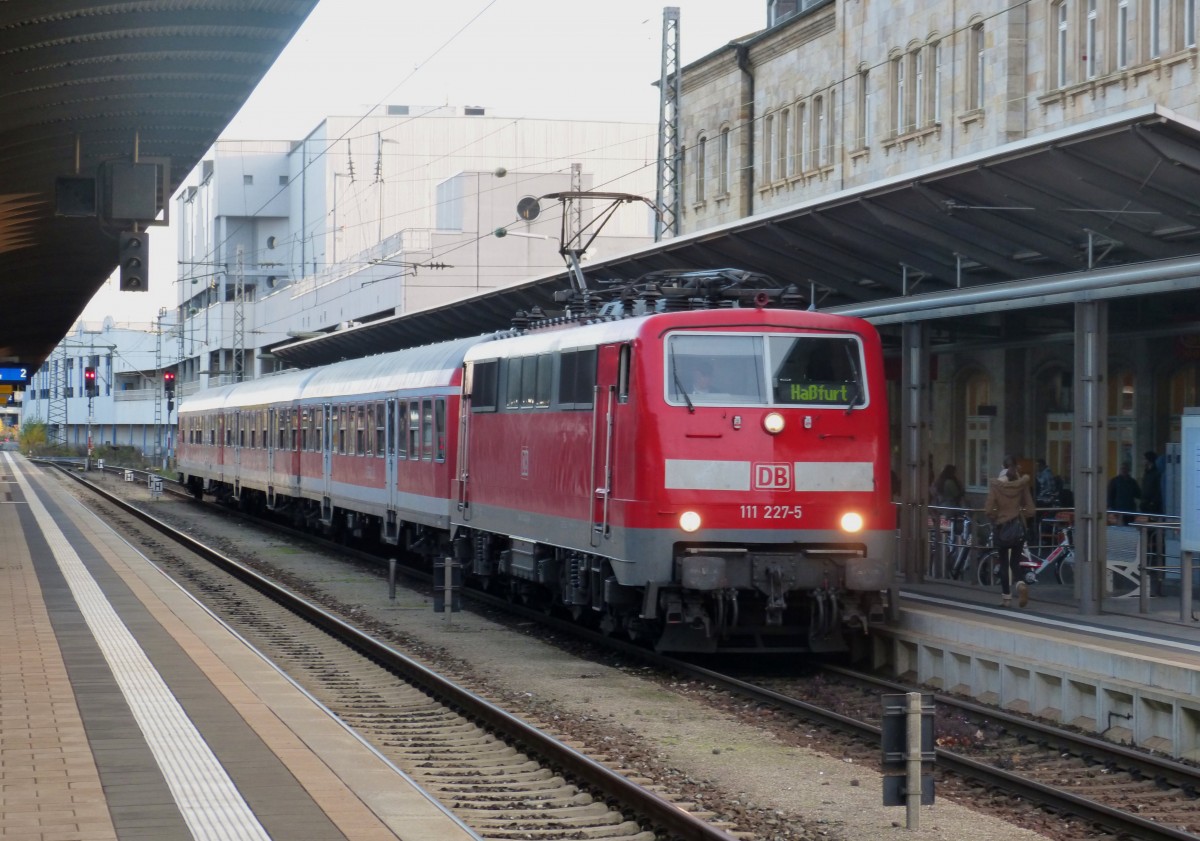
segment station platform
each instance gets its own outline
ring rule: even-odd
[[[236,841],[274,838],[464,841],[479,838],[410,779],[372,749],[74,499],[46,480],[39,468],[12,453],[0,452],[0,711],[0,837],[25,841],[218,839]]]
[[[1179,596],[1155,597],[1143,604],[1137,597],[1105,598],[1099,615],[1081,615],[1073,588],[1040,581],[1030,587],[1027,607],[1001,607],[999,585],[989,588],[957,582],[931,581],[918,584],[900,584],[900,617],[898,623],[877,629],[872,645],[875,666],[898,677],[1017,712],[1033,714],[1054,723],[1067,724],[1117,743],[1136,745],[1182,759],[1200,760],[1200,621],[1181,616]]]

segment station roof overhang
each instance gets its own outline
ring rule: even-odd
[[[859,315],[880,322],[979,314],[1008,308],[1128,294],[1137,284],[1158,283],[1164,292],[1196,289],[1200,274],[1200,125],[1156,106],[1024,140],[955,161],[659,243],[644,250],[583,265],[589,288],[632,281],[656,271],[728,267],[768,274],[782,286],[794,284],[821,310]],[[436,308],[390,317],[274,348],[274,355],[295,366],[304,367],[506,328],[517,311],[561,309],[554,295],[572,287],[566,270]]]
[[[0,2],[0,292],[0,362],[20,362],[35,368],[47,357],[118,264],[117,233],[129,224],[104,219],[104,198],[88,191],[90,178],[103,194],[105,168],[110,162],[156,164],[158,209],[165,210],[169,197],[234,116],[316,4],[317,0],[259,0],[253,3],[231,3],[226,0],[150,0],[116,3],[87,0],[56,0],[52,2]]]

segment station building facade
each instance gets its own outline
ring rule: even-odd
[[[693,233],[863,188],[1146,106],[1161,105],[1184,119],[1200,120],[1200,89],[1197,85],[1196,0],[1039,0],[1018,4],[995,1],[905,0],[884,4],[847,0],[809,3],[769,1],[767,29],[732,42],[682,69],[679,137],[682,142],[680,234]],[[1038,329],[1038,311],[1025,311],[1026,330],[1002,313],[994,316],[985,342],[963,342],[946,322],[933,327],[929,415],[931,472],[955,463],[977,502],[1008,451],[1030,460],[1042,456],[1069,484],[1073,455],[1073,335],[1068,324]],[[1135,299],[1123,314],[1141,308],[1143,316],[1113,334],[1108,350],[1106,462],[1111,473],[1124,461],[1138,474],[1143,453],[1178,442],[1183,408],[1200,404],[1200,310],[1170,302],[1158,308]],[[1080,230],[1080,263],[1096,254],[1102,266],[1105,239]],[[998,190],[986,209],[994,215],[1030,209]]]

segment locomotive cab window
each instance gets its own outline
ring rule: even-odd
[[[669,336],[665,376],[667,402],[677,405],[792,405],[856,407],[867,405],[867,390],[863,375],[862,349],[857,337],[845,335],[769,335],[700,333]]]
[[[769,356],[772,367],[771,386],[773,403],[787,405],[824,405],[844,407],[858,407],[866,404],[867,394],[863,377],[861,346],[856,338],[847,336],[770,336],[768,344]]]

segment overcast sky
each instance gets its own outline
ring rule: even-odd
[[[328,115],[361,115],[379,104],[481,106],[498,116],[658,122],[658,93],[653,84],[660,75],[664,4],[642,0],[607,0],[597,4],[576,0],[478,0],[446,5],[410,0],[322,0],[221,137],[228,139],[300,139]],[[680,11],[680,54],[685,65],[766,24],[766,0],[673,0]],[[111,314],[119,322],[153,321],[160,307],[176,306],[174,233],[168,229],[153,228],[150,292],[118,293],[111,279],[82,314],[90,322]]]

